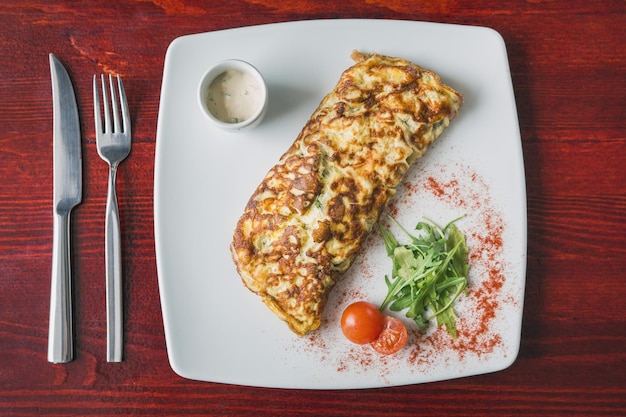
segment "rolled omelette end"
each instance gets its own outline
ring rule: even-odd
[[[461,95],[441,82],[436,74],[404,59],[354,51],[352,56],[356,64],[344,71],[334,89],[323,99],[294,142],[265,176],[250,198],[236,226],[230,248],[233,260],[244,285],[259,296],[272,312],[285,322],[295,334],[302,336],[319,327],[328,296],[335,283],[349,269],[362,245],[411,165],[422,156],[458,113],[463,100]]]

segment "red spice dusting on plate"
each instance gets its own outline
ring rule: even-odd
[[[385,358],[378,359],[375,352],[367,345],[356,345],[350,347],[350,348],[346,355],[339,361],[337,369],[338,372],[347,371],[355,369],[370,370],[373,366],[377,366],[381,360],[385,362]],[[384,369],[384,362],[383,367]]]
[[[309,335],[307,339],[308,341],[309,347],[313,349],[322,350],[326,348],[326,344],[324,340],[320,335],[321,334],[317,333],[314,332]]]
[[[444,190],[440,184],[439,184],[432,176],[427,179],[427,182],[428,186],[433,193],[435,195],[438,197],[442,197],[444,194]]]
[[[505,237],[506,227],[501,213],[492,200],[492,191],[480,174],[470,167],[458,165],[430,167],[428,173],[419,170],[405,181],[388,207],[388,213],[408,228],[412,228],[423,215],[437,222],[446,222],[458,216],[466,215],[456,224],[466,236],[470,268],[466,293],[461,295],[454,305],[457,316],[457,338],[452,338],[444,328],[437,328],[434,321],[425,333],[421,334],[414,323],[401,312],[392,313],[404,321],[409,332],[409,341],[404,349],[392,356],[379,355],[368,346],[354,345],[344,339],[337,327],[337,321],[344,307],[357,300],[381,301],[384,296],[384,275],[388,273],[382,240],[376,232],[369,237],[364,248],[369,255],[357,259],[347,279],[339,282],[322,324],[322,331],[310,334],[304,350],[322,360],[335,362],[337,372],[375,374],[383,380],[401,369],[410,369],[417,374],[428,374],[444,368],[455,368],[491,358],[506,351],[503,339],[507,309],[520,307],[508,291],[506,286],[508,270]],[[372,257],[376,251],[383,252]]]
[[[410,347],[409,362],[415,365],[426,365],[451,348],[459,358],[463,358],[469,353],[479,357],[491,353],[502,344],[501,335],[491,327],[504,300],[501,290],[506,280],[503,262],[503,236],[504,226],[502,218],[491,202],[488,186],[476,172],[472,172],[466,167],[452,173],[441,172],[443,179],[436,175],[428,176],[422,188],[438,199],[458,208],[469,211],[466,215],[472,226],[464,231],[462,224],[458,225],[466,235],[469,250],[470,274],[467,293],[459,299],[459,303],[463,303],[463,308],[456,309],[459,316],[457,323],[458,336],[453,340],[442,327],[430,332]]]

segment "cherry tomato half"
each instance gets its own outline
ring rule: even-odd
[[[394,317],[384,316],[384,328],[377,338],[371,343],[373,349],[382,354],[389,355],[398,352],[406,344],[408,337],[408,333],[406,327],[402,321]]]
[[[358,344],[365,344],[370,343],[377,339],[383,329],[385,321],[384,317],[375,305],[371,303],[363,301],[358,301],[348,306],[343,312],[341,320],[341,325],[342,331],[346,338],[352,342]]]

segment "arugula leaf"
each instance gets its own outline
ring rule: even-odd
[[[392,268],[391,277],[385,276],[388,292],[380,307],[381,312],[388,307],[393,311],[407,310],[405,315],[415,321],[420,331],[424,331],[432,319],[436,318],[438,326],[443,326],[454,339],[457,335],[456,326],[456,315],[453,308],[454,302],[467,287],[468,253],[465,237],[455,224],[460,218],[451,221],[443,228],[426,218],[415,227],[418,233],[414,236],[401,226],[396,220],[388,216],[408,238],[408,242],[403,244],[398,241],[392,232],[378,223],[378,227],[384,242],[387,255],[392,259]]]

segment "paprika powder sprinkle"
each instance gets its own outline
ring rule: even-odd
[[[457,225],[466,238],[469,264],[468,285],[466,292],[455,301],[454,309],[457,314],[457,338],[452,338],[444,328],[437,328],[435,322],[421,335],[416,326],[399,311],[395,317],[403,319],[409,331],[409,341],[403,350],[388,357],[379,355],[367,346],[355,345],[343,340],[333,317],[340,317],[342,308],[358,299],[379,302],[384,298],[384,275],[389,272],[381,272],[381,265],[365,257],[356,261],[346,281],[340,281],[325,313],[320,332],[314,332],[307,337],[308,343],[294,342],[294,348],[304,349],[306,354],[320,361],[331,361],[338,373],[347,372],[367,374],[374,372],[382,380],[401,369],[426,374],[442,368],[459,366],[506,352],[502,336],[506,325],[506,312],[516,307],[516,298],[507,292],[506,227],[502,214],[492,199],[490,187],[480,174],[470,167],[459,164],[429,167],[427,171],[418,169],[414,176],[409,176],[390,203],[388,213],[395,218],[403,216],[402,224],[412,227],[424,216],[439,222],[465,215]],[[368,240],[364,248],[367,253],[383,247],[382,239],[374,233]]]

